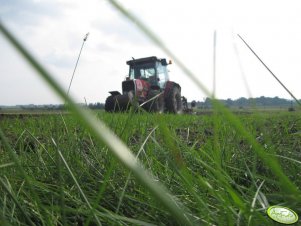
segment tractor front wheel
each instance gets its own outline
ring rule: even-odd
[[[123,112],[128,110],[130,106],[130,100],[128,95],[111,95],[106,99],[105,106],[105,111],[110,112]]]

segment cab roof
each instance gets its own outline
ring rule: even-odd
[[[126,62],[129,65],[133,66],[137,64],[142,64],[156,62],[156,61],[161,63],[164,66],[168,65],[166,59],[164,58],[161,59],[156,57],[157,56],[152,56],[150,57],[142,58],[130,60]]]

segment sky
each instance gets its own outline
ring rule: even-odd
[[[197,0],[131,0],[123,1],[119,0],[120,4],[150,28],[162,41],[195,75],[212,93],[213,87],[213,73],[214,33],[216,30],[216,73],[215,96],[221,99],[245,97],[278,97],[292,99],[291,97],[261,64],[237,36],[239,33],[266,64],[290,91],[299,99],[301,98],[301,63],[301,4],[296,0],[285,1],[279,0],[227,0],[213,0],[209,1]],[[169,60],[174,60],[156,45],[106,0],[0,0],[0,17],[1,21],[53,76],[67,92],[78,55],[86,33],[90,34],[84,45],[74,77],[70,92],[77,102],[104,103],[109,91],[117,90],[121,92],[121,83],[128,74],[127,59],[155,56]],[[0,33],[0,105],[45,104],[58,104],[63,103]],[[197,100],[201,101],[208,96],[195,85],[175,63],[168,66],[170,79],[180,84],[182,88],[182,95],[187,97],[188,101]]]

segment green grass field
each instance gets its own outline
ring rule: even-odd
[[[152,179],[164,185],[174,198],[191,224],[236,225],[275,225],[265,212],[267,207],[280,204],[291,208],[297,212],[301,212],[300,198],[301,142],[301,118],[299,112],[292,112],[240,114],[236,116],[255,139],[262,148],[264,155],[251,144],[222,114],[208,115],[160,115],[143,113],[113,114],[98,112],[97,117],[105,122],[128,146],[148,171],[152,173]],[[168,209],[144,186],[115,158],[104,143],[99,141],[84,128],[73,115],[26,115],[22,118],[1,116],[0,125],[6,137],[1,139],[0,148],[1,157],[0,164],[1,173],[0,194],[0,215],[2,222],[13,225],[96,225],[100,223],[107,225],[178,225],[178,221]],[[277,170],[281,170],[292,184],[284,184]],[[274,159],[276,169],[267,163]],[[14,158],[8,149],[12,149]]]

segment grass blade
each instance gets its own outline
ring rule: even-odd
[[[95,219],[98,224],[98,225],[102,225],[98,218],[95,214],[93,209],[85,194],[81,188],[77,180],[71,170],[69,166],[61,152],[57,146],[57,145],[53,139],[52,137],[52,141],[55,146],[56,146],[57,150],[58,153],[64,164],[72,178],[79,191],[84,199],[87,205],[93,214]]]
[[[0,179],[0,183],[4,189],[9,195],[12,199],[21,212],[25,218],[28,224],[33,226],[35,225],[26,213],[26,212],[21,205],[18,200],[15,196],[10,190],[2,179],[1,177]]]

